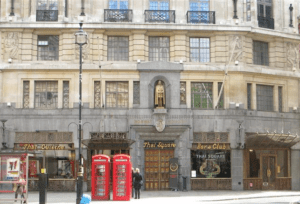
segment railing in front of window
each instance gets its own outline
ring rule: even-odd
[[[274,29],[274,18],[259,16],[258,17],[258,26],[264,28],[270,29]]]
[[[202,24],[215,24],[215,11],[188,11],[187,14],[187,23]]]
[[[132,10],[126,9],[105,9],[104,12],[104,21],[107,22],[132,22]]]
[[[145,10],[145,22],[148,22],[153,23],[153,22],[157,23],[161,22],[166,23],[175,23],[175,10]]]
[[[58,10],[37,10],[36,17],[36,21],[58,21]]]

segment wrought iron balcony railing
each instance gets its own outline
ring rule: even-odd
[[[274,29],[274,18],[259,16],[258,17],[258,26],[263,28]]]
[[[104,12],[104,18],[105,22],[132,22],[132,10],[126,9],[105,9]]]
[[[169,22],[175,23],[175,10],[145,10],[145,22],[151,22],[149,23],[155,22],[160,23],[158,22],[171,23]]]
[[[36,21],[58,21],[58,10],[37,10],[36,17]]]
[[[187,21],[188,23],[203,24],[215,24],[215,11],[188,11],[187,14]]]

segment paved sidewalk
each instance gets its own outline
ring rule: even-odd
[[[157,204],[162,203],[166,204],[175,203],[182,203],[186,204],[195,203],[235,203],[250,203],[251,199],[261,201],[268,198],[273,198],[273,200],[278,201],[281,197],[284,202],[267,202],[268,203],[295,203],[300,200],[300,192],[296,191],[190,191],[186,192],[178,191],[141,191],[141,199],[132,199],[131,202],[147,204]],[[75,204],[76,198],[76,192],[48,192],[47,197],[47,204]],[[39,204],[39,192],[29,192],[29,204]],[[1,198],[2,199],[14,198],[14,194],[0,194],[0,203],[10,204],[8,202],[1,202]],[[122,201],[106,201],[107,204],[112,203],[125,203]],[[103,203],[103,201],[92,201],[91,204],[98,204]],[[84,194],[90,195],[90,192],[84,192]],[[264,203],[262,202],[256,202],[259,203]]]

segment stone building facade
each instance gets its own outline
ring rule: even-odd
[[[11,150],[42,150],[48,159],[46,163],[54,190],[55,186],[71,191],[75,189],[78,153],[79,49],[75,42],[74,34],[78,31],[79,22],[83,22],[83,28],[88,34],[88,42],[83,48],[83,104],[82,108],[83,128],[83,154],[85,169],[85,189],[90,190],[91,156],[100,153],[111,155],[122,153],[130,154],[133,166],[141,169],[146,190],[163,190],[171,188],[183,188],[183,177],[187,178],[187,189],[199,190],[206,189],[230,189],[234,190],[273,189],[300,190],[300,147],[298,143],[300,95],[299,49],[300,37],[298,28],[300,12],[300,3],[296,0],[246,0],[242,1],[220,0],[86,0],[0,0],[0,119],[6,119],[4,133],[0,139]],[[42,157],[36,156],[31,163],[30,189],[36,189],[36,174],[42,166]],[[170,185],[169,180],[171,158],[178,158],[177,187]],[[155,89],[160,80],[165,94],[163,107],[157,107]]]

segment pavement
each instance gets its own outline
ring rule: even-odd
[[[218,191],[213,190],[209,191],[189,191],[185,192],[181,191],[141,191],[141,199],[132,199],[128,202],[148,204],[168,204],[179,203],[188,204],[192,203],[207,204],[251,204],[255,203],[286,204],[300,204],[300,192],[296,191]],[[47,192],[47,204],[76,204],[76,192]],[[1,201],[1,200],[14,198],[14,194],[10,193],[2,193],[0,196],[0,204],[16,204],[21,202],[19,201],[15,203],[12,201]],[[28,203],[31,204],[39,204],[39,192],[29,192]],[[105,204],[115,203],[124,203],[124,201],[111,201],[105,201]],[[103,203],[103,201],[91,201],[91,204],[98,204]],[[90,192],[84,192],[84,194],[90,195]],[[112,193],[111,198],[112,200]]]

